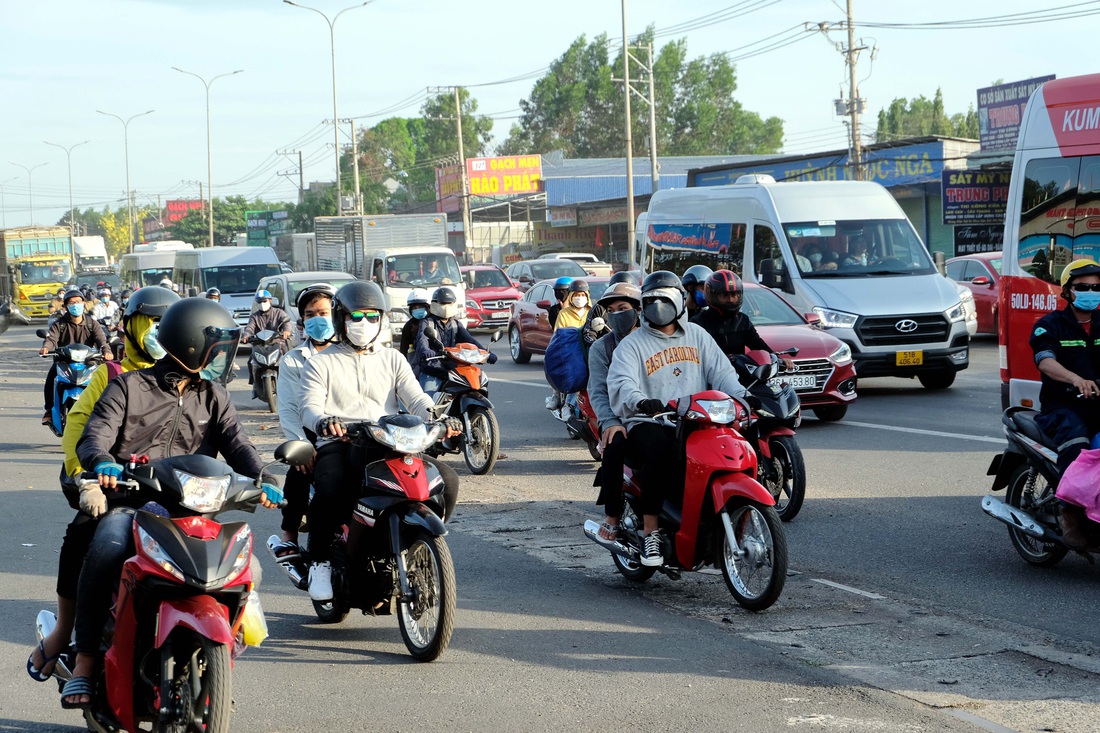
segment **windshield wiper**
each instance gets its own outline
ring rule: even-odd
[[[865,273],[867,275],[873,276],[882,275],[907,275],[912,273],[914,271],[908,270],[894,270],[888,269],[886,270],[872,270]]]

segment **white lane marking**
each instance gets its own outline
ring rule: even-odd
[[[499,377],[491,376],[491,381],[503,383],[521,385],[546,389],[550,389],[550,385],[546,382],[538,383],[516,380],[505,379]]]
[[[859,427],[899,432],[950,438],[1005,445],[1006,438],[996,438],[985,436],[955,433],[922,429],[845,420],[833,423],[834,425]]]
[[[885,600],[885,596],[865,591],[849,586],[823,579],[816,579],[810,579],[814,582],[875,600]]]

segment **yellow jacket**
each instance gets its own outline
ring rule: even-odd
[[[557,317],[554,330],[561,328],[582,328],[585,324],[589,308],[588,306],[581,309],[566,305],[562,307]]]
[[[96,368],[87,386],[68,413],[62,439],[62,446],[64,454],[64,469],[67,475],[76,476],[84,471],[76,455],[76,446],[82,435],[85,426],[96,403],[109,383],[109,373],[107,365],[103,364]],[[125,339],[125,355],[120,364],[123,372],[151,367],[154,362],[146,360],[144,351],[137,348],[127,335]],[[154,323],[150,318],[140,313],[130,316],[130,324],[136,338],[141,341]]]

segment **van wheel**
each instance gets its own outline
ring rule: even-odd
[[[932,390],[941,390],[949,388],[954,382],[956,374],[955,370],[940,370],[919,374],[918,379],[924,388]]]

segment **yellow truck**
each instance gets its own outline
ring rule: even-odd
[[[73,272],[72,262],[73,252],[69,228],[49,225],[46,227],[20,227],[0,230],[0,236],[12,289],[13,304],[29,317],[48,317],[51,298],[71,280]]]

